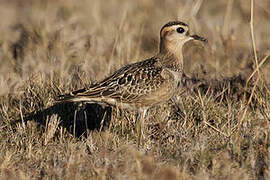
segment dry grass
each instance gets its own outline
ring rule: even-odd
[[[122,0],[62,1],[8,1],[2,0],[0,4],[1,21],[0,26],[0,139],[0,179],[218,179],[270,179],[270,121],[269,60],[268,56],[270,47],[270,0],[256,0],[252,9],[248,0],[193,1],[187,0],[153,1],[149,0],[127,1]],[[54,97],[60,94],[86,86],[105,77],[111,72],[124,65],[153,55],[157,51],[160,26],[168,21],[178,19],[189,23],[193,31],[205,37],[210,41],[208,46],[193,42],[185,46],[185,73],[192,77],[187,81],[200,82],[194,89],[176,97],[168,103],[151,109],[145,125],[146,136],[143,146],[137,147],[138,136],[133,112],[126,112],[118,109],[96,105],[64,104],[55,104]]]

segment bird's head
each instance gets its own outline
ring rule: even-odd
[[[169,22],[162,27],[160,33],[160,53],[167,52],[165,53],[169,52],[174,53],[174,51],[180,53],[182,53],[178,50],[182,48],[185,43],[191,40],[198,40],[203,42],[207,42],[208,41],[204,38],[197,35],[190,35],[188,25],[182,22],[178,21],[173,21]]]

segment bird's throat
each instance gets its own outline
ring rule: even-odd
[[[159,53],[161,57],[160,60],[162,64],[166,67],[167,67],[176,71],[182,71],[183,69],[183,60],[182,47],[184,46],[177,44],[165,44],[161,43],[160,46],[160,53]]]

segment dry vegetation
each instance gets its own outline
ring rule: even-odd
[[[270,0],[257,0],[254,4],[253,29],[255,39],[252,44],[250,20],[251,14],[250,1],[246,0],[180,0],[140,0],[136,1],[112,0],[85,0],[77,1],[67,0],[63,1],[37,0],[13,1],[1,0],[0,5],[0,134],[0,179],[218,179],[270,179],[270,101],[269,80],[270,72],[267,54],[270,47]],[[186,79],[187,91],[178,95],[171,101],[161,106],[152,108],[145,123],[145,143],[137,147],[137,134],[134,112],[128,112],[115,108],[67,103],[63,104],[55,104],[54,99],[57,95],[86,86],[103,78],[121,66],[151,56],[157,51],[160,27],[168,21],[178,19],[188,23],[193,31],[207,38],[209,42],[208,47],[192,41],[185,46],[185,74],[190,77]],[[260,70],[247,82],[260,63]],[[198,84],[192,89],[188,87],[192,81]],[[256,46],[256,54],[252,49]]]

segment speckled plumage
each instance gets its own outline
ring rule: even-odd
[[[159,53],[151,58],[132,64],[122,67],[111,75],[103,80],[87,88],[72,92],[68,94],[59,96],[58,101],[64,101],[79,102],[77,101],[88,102],[105,103],[111,105],[117,105],[122,108],[135,109],[141,111],[145,111],[150,107],[168,100],[174,95],[181,82],[183,67],[182,47],[184,43],[192,39],[204,40],[202,38],[196,35],[190,37],[188,27],[185,23],[178,21],[173,21],[166,24],[161,28],[160,35],[160,49]],[[184,33],[179,33],[177,28],[183,28]]]

